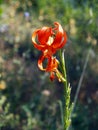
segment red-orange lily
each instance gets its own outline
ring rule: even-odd
[[[59,63],[57,59],[54,57],[53,56],[56,52],[56,51],[60,49],[65,45],[67,40],[67,36],[63,29],[62,30],[62,26],[57,22],[54,23],[55,27],[54,28],[50,27],[45,27],[47,26],[40,28],[42,29],[37,29],[32,35],[32,40],[34,47],[43,52],[42,53],[42,54],[38,61],[38,67],[42,70],[48,72],[50,72],[50,78],[52,81],[55,77],[55,72],[58,78],[61,76],[59,76],[60,74],[57,68],[58,68],[58,63]],[[47,63],[46,68],[43,68],[43,62],[46,58],[47,59]]]

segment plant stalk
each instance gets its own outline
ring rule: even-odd
[[[67,76],[65,63],[64,54],[64,50],[62,53],[60,49],[60,54],[61,66],[61,70],[64,77],[65,81],[63,81],[64,87],[64,107],[63,114],[63,118],[64,122],[63,120],[64,123],[63,124],[64,130],[67,130],[70,125],[71,120],[70,117],[70,112],[71,114],[70,107],[70,93],[71,91],[70,86],[67,81]]]

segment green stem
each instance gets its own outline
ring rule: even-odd
[[[63,122],[64,130],[69,130],[70,128],[71,118],[74,108],[76,104],[77,99],[81,85],[83,78],[87,65],[88,61],[90,56],[91,50],[89,50],[86,60],[85,64],[84,65],[83,70],[79,83],[78,88],[76,92],[76,95],[74,100],[74,104],[70,105],[70,96],[71,90],[70,86],[67,81],[67,76],[65,63],[64,54],[64,50],[63,53],[60,49],[60,53],[61,67],[60,65],[62,73],[65,80],[63,80],[64,88],[64,107],[63,114],[64,112],[63,116],[64,115],[63,119],[64,121],[63,120],[64,124]]]
[[[70,90],[70,85],[68,85],[67,80],[66,68],[65,63],[64,54],[64,50],[62,53],[60,49],[60,55],[61,65],[62,73],[64,77],[65,81],[63,81],[64,87],[64,130],[67,130],[70,124],[70,94],[71,88]]]

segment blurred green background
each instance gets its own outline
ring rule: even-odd
[[[34,30],[43,26],[52,26],[55,21],[61,22],[60,23],[67,32],[68,38],[67,44],[65,47],[65,54],[67,70],[68,79],[72,87],[71,100],[73,102],[79,81],[83,68],[89,48],[91,51],[88,63],[79,94],[78,99],[74,112],[72,116],[72,128],[69,130],[98,130],[98,1],[96,0],[32,0],[0,0],[0,129],[3,130],[63,130],[61,120],[61,114],[59,101],[63,101],[63,85],[56,80],[52,83],[49,79],[49,75],[46,73],[40,71],[37,66],[37,61],[41,53],[34,48],[31,40],[32,34]]]

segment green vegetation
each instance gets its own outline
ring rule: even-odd
[[[87,54],[89,49],[91,49],[90,57],[87,66],[86,70],[81,87],[76,106],[74,112],[72,116],[72,125],[70,130],[97,130],[98,128],[98,69],[98,8],[98,4],[97,0],[33,0],[23,0],[22,2],[19,0],[0,0],[0,129],[3,130],[63,130],[62,127],[61,110],[59,102],[63,101],[63,85],[57,81],[52,82],[48,79],[49,75],[40,71],[37,66],[37,61],[39,57],[40,53],[34,49],[32,44],[31,37],[34,30],[40,27],[45,26],[52,26],[55,21],[61,22],[60,23],[66,31],[68,36],[68,41],[65,47],[65,54],[68,78],[71,85],[72,86],[71,99],[73,102],[78,84],[83,68]]]

